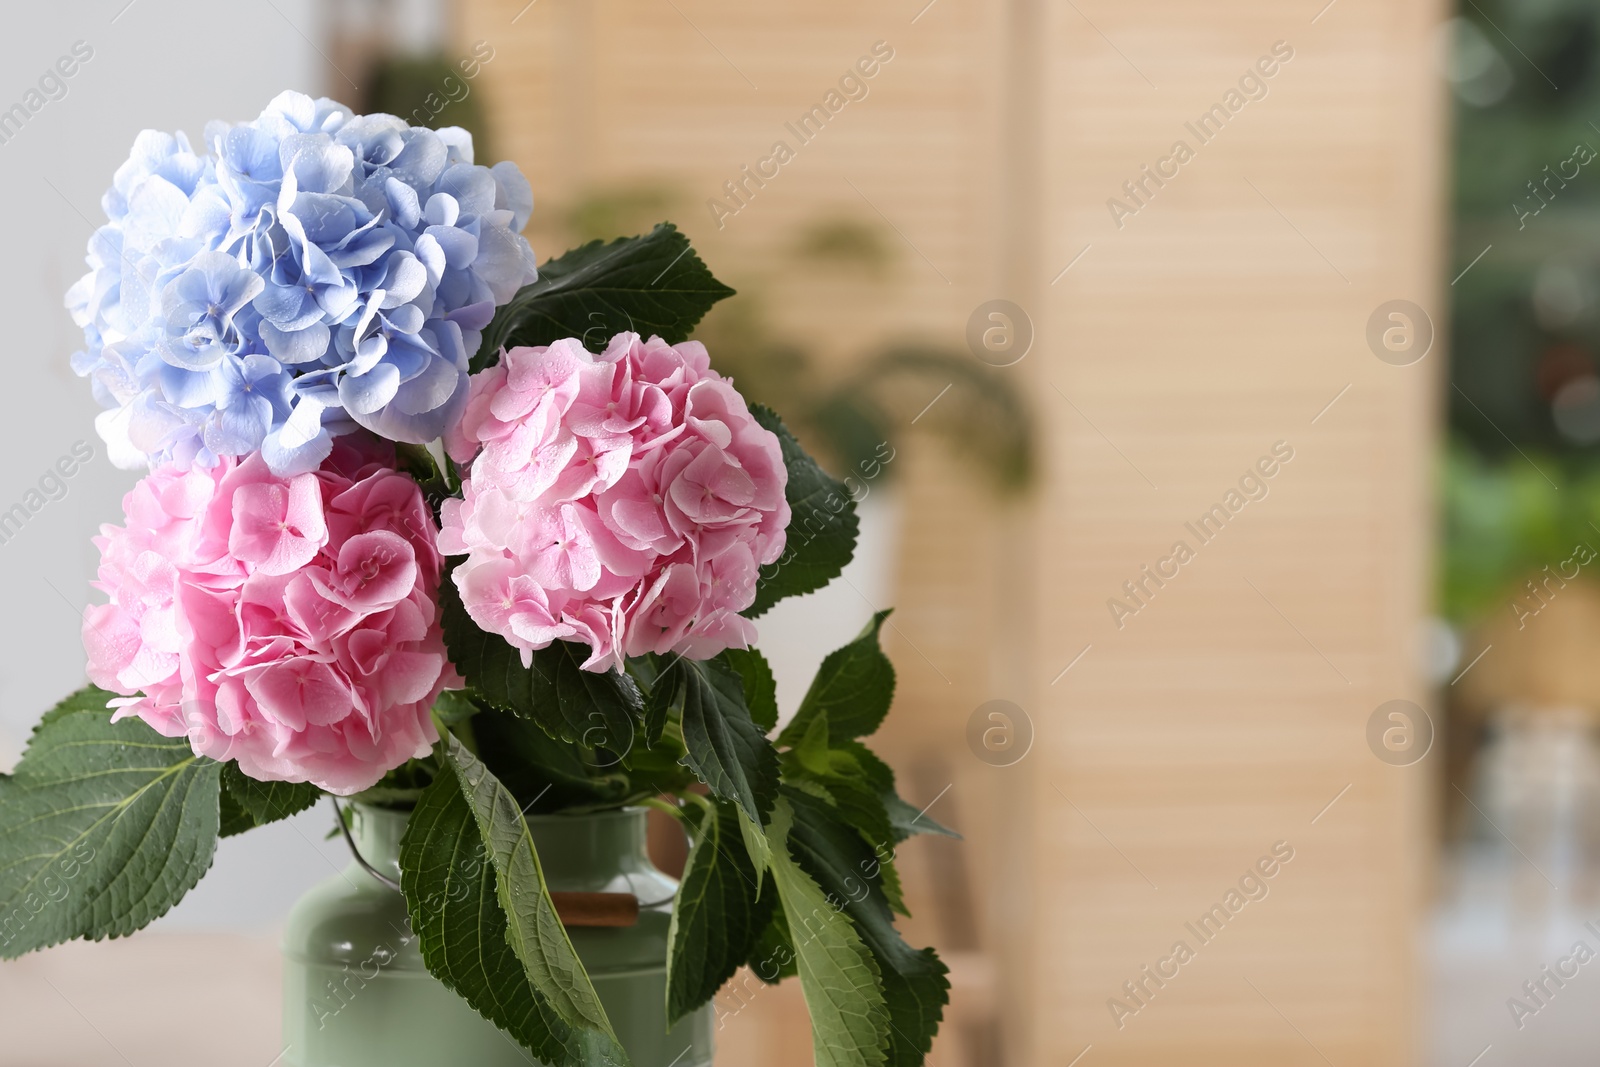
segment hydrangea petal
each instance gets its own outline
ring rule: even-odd
[[[474,376],[460,428],[447,441],[452,456],[469,464],[461,501],[447,501],[442,513],[441,550],[466,557],[453,570],[466,610],[481,628],[499,634],[527,657],[556,639],[581,641],[591,648],[583,668],[603,672],[630,655],[677,653],[701,659],[754,640],[754,626],[738,614],[754,602],[758,564],[778,558],[790,516],[784,493],[787,475],[777,438],[758,424],[730,383],[712,373],[704,347],[622,334],[595,358],[575,339],[506,351],[499,364]]]
[[[109,221],[90,237],[85,273],[65,299],[86,340],[72,370],[90,380],[98,404],[121,413],[97,421],[120,464],[212,464],[244,447],[261,448],[274,472],[309,472],[330,453],[332,437],[363,427],[410,442],[439,438],[465,409],[466,366],[497,304],[537,277],[532,251],[520,233],[532,204],[531,189],[512,165],[475,166],[469,134],[413,128],[392,115],[357,116],[336,101],[282,92],[249,123],[208,123],[204,152],[196,153],[182,134],[141,133],[102,201]],[[257,356],[271,356],[285,377],[311,379],[302,388],[273,383],[269,405],[241,398],[240,366]],[[340,373],[368,379],[343,389]],[[264,435],[256,431],[262,414],[271,416]]]
[[[395,471],[393,449],[368,438],[316,472],[286,479],[273,474],[259,456],[239,464],[230,458],[185,473],[166,466],[145,477],[124,500],[125,526],[104,528],[98,583],[111,599],[85,612],[84,637],[91,679],[124,697],[115,700],[117,717],[137,716],[166,736],[185,736],[198,755],[237,762],[245,774],[264,780],[306,781],[343,796],[364,790],[438,739],[428,712],[441,689],[462,684],[449,663],[440,634],[437,589],[443,573],[430,512],[416,483]],[[321,515],[344,519],[307,538]],[[366,471],[350,477],[346,463]]]

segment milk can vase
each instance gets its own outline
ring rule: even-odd
[[[426,971],[402,895],[353,861],[345,870],[309,891],[292,910],[284,936],[284,1067],[436,1067],[441,1064],[470,1064],[474,1067],[526,1067],[539,1061]],[[569,936],[634,1067],[708,1067],[712,1062],[712,1009],[706,1005],[667,1031],[665,1011],[666,961],[672,898],[678,884],[652,865],[646,851],[646,810],[632,808],[591,814],[530,816],[528,822],[551,893],[632,893],[640,903],[637,922],[619,927],[568,927]],[[400,844],[408,813],[355,805],[352,829],[356,848],[371,867],[398,882]]]

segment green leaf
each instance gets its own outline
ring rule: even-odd
[[[433,708],[434,715],[449,728],[469,720],[481,710],[465,690],[443,690],[435,700]]]
[[[224,837],[284,819],[312,807],[324,795],[319,788],[309,783],[263,782],[250,778],[240,771],[236,763],[231,762],[224,765],[222,772],[223,796],[222,809],[226,817],[220,835]],[[248,819],[248,825],[242,825],[241,814]]]
[[[453,580],[447,577],[440,589],[443,632],[451,659],[471,689],[489,703],[531,719],[559,739],[621,754],[631,749],[644,712],[643,698],[631,676],[616,670],[599,673],[580,668],[589,653],[587,647],[560,640],[532,654],[531,667],[523,667],[521,653],[498,635],[485,632],[469,617]]]
[[[911,914],[904,900],[902,884],[899,877],[894,853],[878,855],[880,888],[886,903],[893,912],[909,918]]]
[[[814,880],[791,858],[788,840],[794,816],[787,799],[777,801],[768,834],[772,844],[771,869],[795,951],[796,966],[812,1022],[815,1065],[819,1067],[873,1067],[885,1063],[891,1023],[877,961],[851,922],[837,909]]]
[[[831,773],[832,763],[829,757],[829,728],[825,711],[813,716],[803,735],[794,741],[792,753],[799,772],[820,775]]]
[[[615,1055],[613,1041],[603,1033],[569,1025],[533,985],[509,939],[510,929],[497,890],[498,875],[485,847],[474,815],[452,767],[447,764],[421,797],[409,820],[401,845],[401,882],[413,928],[427,969],[486,1018],[517,1039],[544,1062],[559,1067],[609,1067],[625,1062]]]
[[[873,851],[878,861],[882,893],[892,910],[909,917],[895,863],[894,847],[913,835],[934,832],[959,839],[958,835],[897,796],[893,771],[861,742],[852,740],[829,748],[827,715],[815,716],[799,744],[781,757],[784,783],[832,806],[839,820],[850,826]]]
[[[507,922],[508,939],[532,987],[546,1000],[563,1022],[609,1040],[605,1052],[619,1063],[628,1062],[590,980],[576,954],[551,899],[527,824],[514,797],[460,741],[452,736],[445,739],[445,756],[471,809],[496,874],[496,894]]]
[[[667,1006],[669,1026],[710,999],[748,958],[772,911],[772,893],[758,900],[759,877],[740,840],[740,809],[725,801],[716,801],[701,826],[689,854],[672,914],[669,936]]]
[[[674,711],[681,713],[684,696],[685,678],[675,659],[654,674],[645,704],[643,735],[642,739],[646,748],[654,747],[660,739]]]
[[[829,735],[836,744],[874,733],[888,713],[895,687],[894,668],[879,644],[880,631],[890,611],[881,611],[874,614],[858,637],[824,659],[805,696],[795,717],[780,735],[780,743],[794,745],[803,736],[816,716],[825,716],[829,724]]]
[[[793,515],[787,528],[784,554],[778,561],[761,569],[755,601],[744,614],[756,618],[781,599],[817,590],[839,575],[852,558],[859,528],[854,502],[844,485],[824,472],[803,449],[774,412],[758,404],[750,409],[758,422],[778,437],[788,474],[786,497]]]
[[[194,755],[186,737],[164,738],[135,717],[112,723],[105,703],[114,695],[89,686],[65,699],[43,717],[13,775],[0,780],[0,955],[8,958],[77,937],[98,939],[129,935],[167,912],[198,882],[212,862],[219,830],[221,764]]]
[[[493,774],[512,792],[525,812],[544,813],[581,808],[615,806],[623,802],[631,792],[628,777],[609,754],[601,755],[578,745],[556,739],[534,722],[511,713],[489,707],[472,718],[472,729],[480,755]]]
[[[398,469],[409,475],[418,483],[425,485],[443,477],[437,461],[425,445],[412,443],[395,443],[396,464]]]
[[[225,787],[219,790],[219,837],[223,838],[237,835],[256,828],[257,824],[254,818]]]
[[[893,845],[897,841],[883,795],[875,781],[876,774],[868,770],[851,750],[830,748],[828,719],[825,713],[815,715],[800,742],[782,757],[784,783],[824,801],[832,807],[840,820],[853,829],[867,842],[881,862],[881,880],[885,896],[894,910],[909,915],[901,895],[899,879],[893,863]],[[859,742],[846,742],[860,748]]]
[[[681,723],[686,753],[685,762],[715,794],[738,804],[757,826],[764,824],[778,791],[779,763],[776,751],[746,707],[742,677],[719,658],[700,661],[681,659],[676,669],[683,671],[685,687]]]
[[[646,338],[654,334],[673,344],[683,342],[711,306],[735,292],[715,279],[690,246],[689,240],[670,223],[658,224],[650,234],[586,244],[540,266],[538,279],[518,292],[499,309],[484,332],[481,347],[470,363],[473,372],[494,364],[502,347],[547,345],[561,338],[576,337],[598,352],[614,334],[632,330]]]
[[[932,949],[915,950],[906,944],[894,927],[890,900],[881,877],[889,870],[867,843],[829,808],[805,794],[786,790],[784,802],[792,807],[794,821],[788,837],[789,846],[800,866],[832,901],[848,915],[877,964],[891,1021],[887,1067],[917,1067],[923,1063],[948,1002],[948,971]]]
[[[905,801],[897,794],[894,773],[876,754],[859,741],[851,741],[840,746],[841,750],[849,753],[862,769],[868,780],[878,792],[886,808],[896,844],[919,834],[937,834],[960,840],[961,834],[944,826],[923,811]]]
[[[768,733],[775,727],[779,713],[776,695],[776,683],[770,666],[762,653],[755,648],[745,649],[729,648],[722,653],[722,658],[739,673],[742,679],[746,703],[753,721]]]
[[[342,810],[349,811],[351,804],[363,804],[373,806],[409,809],[415,805],[422,793],[436,777],[438,772],[438,757],[431,751],[422,757],[409,759],[385,775],[373,786],[344,798],[346,802]]]
[[[889,817],[896,844],[918,834],[935,834],[961,840],[961,834],[943,825],[924,812],[917,809],[892,792],[883,798]]]
[[[852,755],[846,752],[821,748],[811,748],[810,764],[800,754],[810,745],[784,756],[784,777],[785,783],[825,802],[835,809],[839,818],[882,854],[892,853],[894,832],[882,798],[871,786]],[[808,742],[826,729],[819,719],[807,736]]]
[[[661,737],[650,747],[636,745],[623,761],[633,796],[640,798],[665,794],[683,795],[696,783],[696,776],[684,763],[686,752],[678,723],[669,723]]]
[[[753,821],[740,809],[740,831],[746,847],[746,852],[750,859],[755,870],[765,875],[771,868],[771,843],[765,831],[760,824]]]
[[[769,985],[778,985],[783,979],[797,976],[797,955],[781,905],[774,895],[771,918],[760,933],[747,961],[747,965],[757,978]]]

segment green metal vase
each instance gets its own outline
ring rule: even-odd
[[[427,972],[410,926],[403,897],[352,861],[346,870],[309,891],[292,910],[284,939],[284,1067],[523,1067],[540,1062]],[[651,864],[646,851],[646,810],[626,809],[589,815],[528,817],[529,826],[552,892],[631,892],[641,903],[637,925],[614,928],[572,928],[568,931],[633,1067],[711,1067],[713,1018],[709,1004],[666,1031],[665,970],[672,896],[678,884]],[[356,805],[352,827],[357,848],[368,863],[398,881],[399,846],[407,814]]]

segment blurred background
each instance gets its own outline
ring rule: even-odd
[[[111,468],[92,432],[93,401],[67,365],[77,339],[61,302],[100,214],[98,198],[141,127],[200,131],[208,118],[248,119],[285,86],[475,134],[479,162],[517,161],[538,198],[528,234],[542,260],[581,242],[675,220],[738,298],[719,305],[700,331],[721,371],[775,407],[863,496],[863,548],[842,580],[763,619],[763,639],[791,713],[819,659],[885,605],[900,689],[881,741],[910,798],[966,839],[916,838],[902,852],[913,941],[936,944],[953,966],[954,998],[930,1061],[938,1067],[1209,1064],[1474,1066],[1592,1064],[1600,943],[1600,12],[1595,0],[1141,0],[902,0],[735,3],[730,0],[88,0],[15,12],[0,44],[2,70],[0,160],[5,242],[0,289],[13,351],[0,510],[21,499],[80,440],[96,453],[0,550],[6,657],[0,661],[0,767],[13,762],[38,714],[83,679],[78,629],[96,557],[89,539],[134,478]],[[319,810],[222,845],[213,871],[176,912],[124,943],[65,947],[0,967],[0,1065],[40,1067],[113,1063],[267,1066],[279,1050],[276,933],[295,897],[347,860]],[[800,990],[735,985],[718,997],[720,1062],[782,1067],[810,1062]],[[61,56],[76,56],[76,73],[28,97]]]

